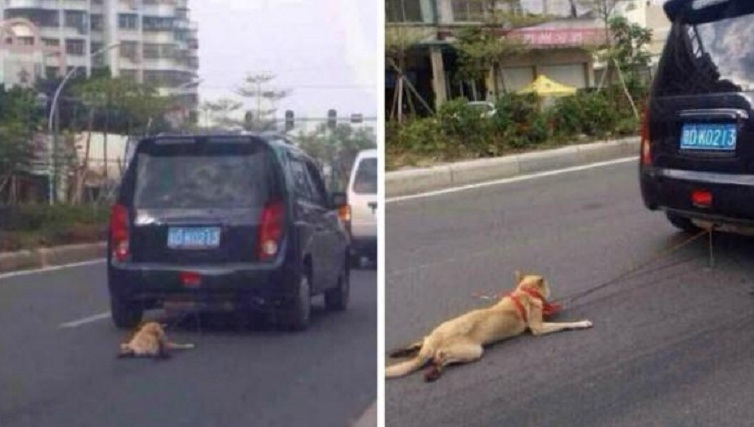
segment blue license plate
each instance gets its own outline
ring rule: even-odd
[[[737,133],[737,128],[735,124],[683,124],[680,146],[680,150],[701,150],[724,151],[734,151],[736,147]]]
[[[168,231],[168,240],[167,244],[169,248],[182,249],[206,249],[217,248],[220,243],[220,228],[216,227],[170,227]]]

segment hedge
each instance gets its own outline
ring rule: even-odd
[[[637,133],[639,123],[621,87],[610,87],[600,91],[579,91],[576,95],[544,101],[535,95],[506,94],[495,100],[496,114],[489,118],[482,117],[478,109],[468,108],[466,99],[457,99],[444,103],[434,117],[412,119],[403,123],[388,121],[386,125],[387,161],[388,168],[395,168],[419,159],[428,159],[439,161],[499,156],[504,154],[566,144],[575,140],[596,139],[611,136],[623,136]],[[647,94],[646,86],[632,85],[629,90],[639,110],[643,107]]]

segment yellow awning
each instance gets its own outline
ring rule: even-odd
[[[543,75],[539,75],[535,80],[528,85],[518,91],[518,93],[529,93],[533,92],[540,96],[566,96],[576,94],[577,89],[554,81]]]

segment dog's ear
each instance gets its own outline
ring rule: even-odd
[[[518,270],[516,270],[515,273],[515,281],[516,285],[520,284],[524,278],[524,274],[522,273]]]

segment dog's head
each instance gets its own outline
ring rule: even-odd
[[[518,271],[515,272],[516,286],[516,290],[531,289],[537,291],[540,295],[546,299],[548,299],[550,295],[550,288],[548,282],[543,276],[535,274],[525,274]]]

